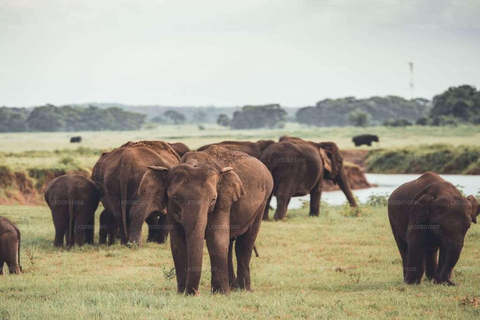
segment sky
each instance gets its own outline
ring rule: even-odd
[[[352,96],[362,98],[378,95],[396,95],[411,99],[409,61],[414,63],[414,96],[430,99],[453,85],[469,84],[480,88],[480,0],[164,0],[52,0],[0,0],[0,106],[36,106],[48,103],[62,105],[71,103],[112,102],[136,105],[194,106],[198,105],[239,106],[250,104],[278,103],[290,107],[313,105],[322,99]]]

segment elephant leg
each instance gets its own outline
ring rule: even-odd
[[[79,246],[83,246],[86,242],[87,234],[87,230],[83,229],[80,229],[86,227],[83,225],[75,225],[74,238],[74,244],[78,245]]]
[[[0,259],[0,275],[4,275],[3,274],[4,260],[1,258]]]
[[[414,241],[408,243],[407,261],[406,274],[404,281],[409,284],[420,284],[422,277],[424,273],[424,267],[425,245],[422,243],[412,242]]]
[[[428,280],[432,280],[434,277],[437,268],[438,254],[439,249],[437,248],[427,248],[425,254],[425,273]]]
[[[285,193],[282,193],[276,196],[277,200],[277,208],[274,217],[276,221],[284,219],[286,215],[288,209],[288,205],[290,201],[291,197]]]
[[[408,256],[408,244],[398,237],[393,227],[392,228],[392,229],[397,246],[402,259],[403,275],[403,279],[405,279],[406,275]]]
[[[66,229],[61,227],[56,227],[55,229],[55,233],[54,246],[57,247],[63,247],[65,234],[66,234]]]
[[[229,246],[228,259],[228,268],[229,276],[230,288],[232,289],[237,288],[238,285],[235,273],[233,262],[233,255],[234,243],[235,239],[231,239],[230,242]]]
[[[269,197],[266,203],[266,206],[264,211],[263,220],[268,221],[269,219],[269,215],[270,205],[273,194],[273,191],[272,193]]]
[[[65,242],[67,247],[69,247],[73,245],[73,243],[71,243],[71,238],[69,229],[68,227],[65,231]]]
[[[94,228],[95,224],[94,219],[94,215],[92,215],[89,220],[88,223],[88,227],[89,225],[87,232],[86,243],[92,245],[94,244]]]
[[[211,278],[211,282],[212,292],[215,293],[229,294],[230,290],[229,273],[229,254],[230,240],[229,236],[230,232],[229,215],[225,214],[227,212],[221,211],[213,212],[209,218],[206,233],[206,242],[210,257],[212,277]]]
[[[255,220],[250,228],[241,236],[237,237],[235,247],[236,254],[237,260],[237,279],[238,285],[242,290],[252,291],[251,287],[250,268],[250,262],[253,250],[255,243],[260,227],[262,219],[261,213],[263,212],[264,208],[260,207]]]
[[[177,287],[178,293],[183,293],[185,292],[187,276],[187,265],[188,259],[187,252],[186,237],[185,232],[183,228],[180,224],[173,220],[173,227],[172,227],[170,243],[175,267],[177,282]]]
[[[322,191],[323,177],[321,177],[319,181],[310,192],[310,211],[309,215],[312,216],[319,216],[320,210],[320,204]]]
[[[439,249],[439,259],[438,264],[436,270],[435,269],[434,279],[438,279],[440,275],[440,273],[444,266],[446,261],[446,251],[444,246],[441,246]]]

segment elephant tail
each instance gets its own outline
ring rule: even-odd
[[[128,181],[124,181],[122,184],[122,182],[120,183],[121,201],[121,208],[122,218],[123,230],[125,237],[125,241],[128,241],[127,221],[127,219],[126,215],[127,215],[126,209],[127,189]]]
[[[74,201],[70,200],[68,205],[69,207],[69,240],[70,246],[73,246],[74,242],[74,209],[73,202]]]

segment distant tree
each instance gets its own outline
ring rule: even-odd
[[[369,125],[371,119],[371,115],[366,112],[357,109],[349,113],[349,119],[352,125],[359,127],[365,127]]]
[[[282,128],[284,127],[287,115],[287,112],[283,109],[277,104],[269,104],[271,105],[251,106],[247,106],[243,107],[241,111],[236,111],[233,116],[231,123],[231,129],[238,129],[269,128]]]
[[[164,113],[164,116],[169,119],[174,123],[176,124],[180,124],[185,123],[186,119],[185,115],[179,112],[173,110],[169,110]]]
[[[158,123],[164,123],[166,121],[165,118],[160,115],[156,116],[151,119],[151,122]]]
[[[231,121],[228,116],[224,114],[220,114],[217,119],[217,124],[218,124],[225,127],[229,127]]]
[[[390,119],[383,122],[384,127],[385,126],[400,127],[411,126],[412,124],[411,122],[405,119],[401,118],[396,120]]]
[[[420,117],[416,122],[416,124],[421,126],[425,126],[429,124],[428,118],[426,117]]]
[[[202,110],[196,110],[193,115],[193,119],[195,123],[205,123],[207,120],[208,116],[207,112],[206,112]]]
[[[381,97],[375,96],[367,99],[357,99],[353,97],[349,97],[337,99],[326,99],[317,103],[316,106],[300,108],[296,114],[296,121],[303,124],[318,126],[344,126],[353,125],[349,115],[357,109],[370,115],[369,125],[378,125],[391,118],[404,118],[410,121],[416,121],[419,117],[424,116],[431,106],[428,100],[420,98],[412,100],[407,100],[401,97],[391,96]]]
[[[23,108],[14,108],[0,107],[0,132],[19,132],[26,131],[27,127],[26,120],[28,115],[28,111]]]
[[[50,104],[40,107],[36,107],[30,114],[27,120],[27,124],[31,131],[62,131],[65,124],[65,120],[61,110],[58,110],[58,108]]]
[[[432,118],[436,118],[435,123],[443,123],[450,122],[452,121],[441,117],[452,117],[461,122],[465,122],[473,120],[475,117],[480,115],[480,93],[475,87],[467,85],[463,85],[458,87],[452,87],[441,94],[434,97],[433,100],[433,106],[430,113]]]

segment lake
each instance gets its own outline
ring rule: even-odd
[[[370,195],[375,194],[389,195],[398,187],[402,184],[413,180],[419,177],[421,174],[365,174],[368,182],[378,186],[372,188],[357,190],[353,190],[354,195],[358,198],[360,203],[366,202]],[[480,176],[466,175],[440,175],[446,180],[452,183],[468,195],[477,195],[480,191]],[[348,201],[342,191],[322,192],[322,200],[333,205],[339,205]],[[288,207],[292,209],[301,207],[302,203],[310,200],[310,196],[308,196],[292,198],[292,199]],[[276,208],[276,202],[274,197],[272,200],[272,206]]]

